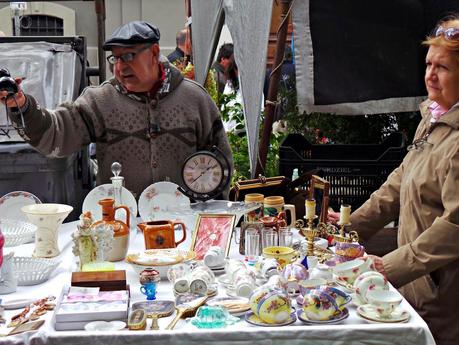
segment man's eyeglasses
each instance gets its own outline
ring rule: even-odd
[[[459,28],[452,28],[454,27],[448,28],[443,28],[442,26],[438,26],[435,31],[435,37],[439,37],[442,33],[446,39],[451,40],[458,40],[459,42]]]
[[[126,63],[130,62],[134,60],[136,55],[141,52],[151,47],[151,45],[147,45],[135,51],[123,54],[119,56],[117,56],[111,55],[107,57],[107,61],[111,64],[113,65],[117,63],[117,62],[121,60],[122,62]]]

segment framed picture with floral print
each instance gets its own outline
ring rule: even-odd
[[[196,254],[196,259],[201,260],[211,246],[220,246],[224,251],[226,256],[228,256],[229,252],[232,235],[235,223],[235,214],[199,214],[193,234],[191,248]]]

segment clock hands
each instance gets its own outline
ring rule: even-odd
[[[205,170],[200,173],[198,177],[196,177],[192,182],[191,180],[191,184],[192,184],[198,180],[200,178],[208,171],[211,169],[215,168],[216,166],[215,164],[214,166],[210,166],[205,169]]]

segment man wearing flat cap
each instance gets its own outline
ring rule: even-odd
[[[48,110],[39,106],[34,98],[19,90],[16,96],[17,104],[9,97],[6,103],[10,109],[8,113],[14,124],[20,124],[18,105],[24,114],[25,130],[20,132],[23,138],[45,155],[56,157],[67,156],[92,142],[97,144],[98,184],[110,182],[110,165],[116,161],[122,164],[126,187],[138,196],[148,186],[157,181],[168,180],[181,185],[181,166],[186,157],[201,149],[210,149],[215,144],[232,163],[231,150],[222,123],[218,109],[203,87],[193,81],[183,78],[180,72],[161,55],[158,43],[160,39],[159,29],[147,22],[135,21],[119,27],[103,45],[103,49],[112,53],[106,58],[113,67],[114,77],[98,86],[89,87],[72,103],[63,103],[53,110]],[[7,93],[0,90],[0,98],[4,103]]]

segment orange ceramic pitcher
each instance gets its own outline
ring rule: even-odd
[[[94,228],[102,225],[111,226],[114,232],[113,246],[108,255],[107,261],[116,261],[123,260],[127,253],[129,245],[130,210],[127,206],[121,205],[117,207],[114,206],[115,200],[111,198],[106,198],[98,201],[102,208],[102,220],[96,222],[90,227]],[[118,209],[124,209],[126,213],[126,221],[116,220],[115,217],[115,211]]]
[[[155,249],[170,248],[174,248],[186,240],[186,228],[184,223],[180,221],[159,220],[157,221],[151,221],[137,224],[138,228],[142,231],[144,235],[145,245],[146,249]],[[176,225],[180,225],[182,229],[183,236],[181,240],[175,243],[175,233],[174,229]]]

